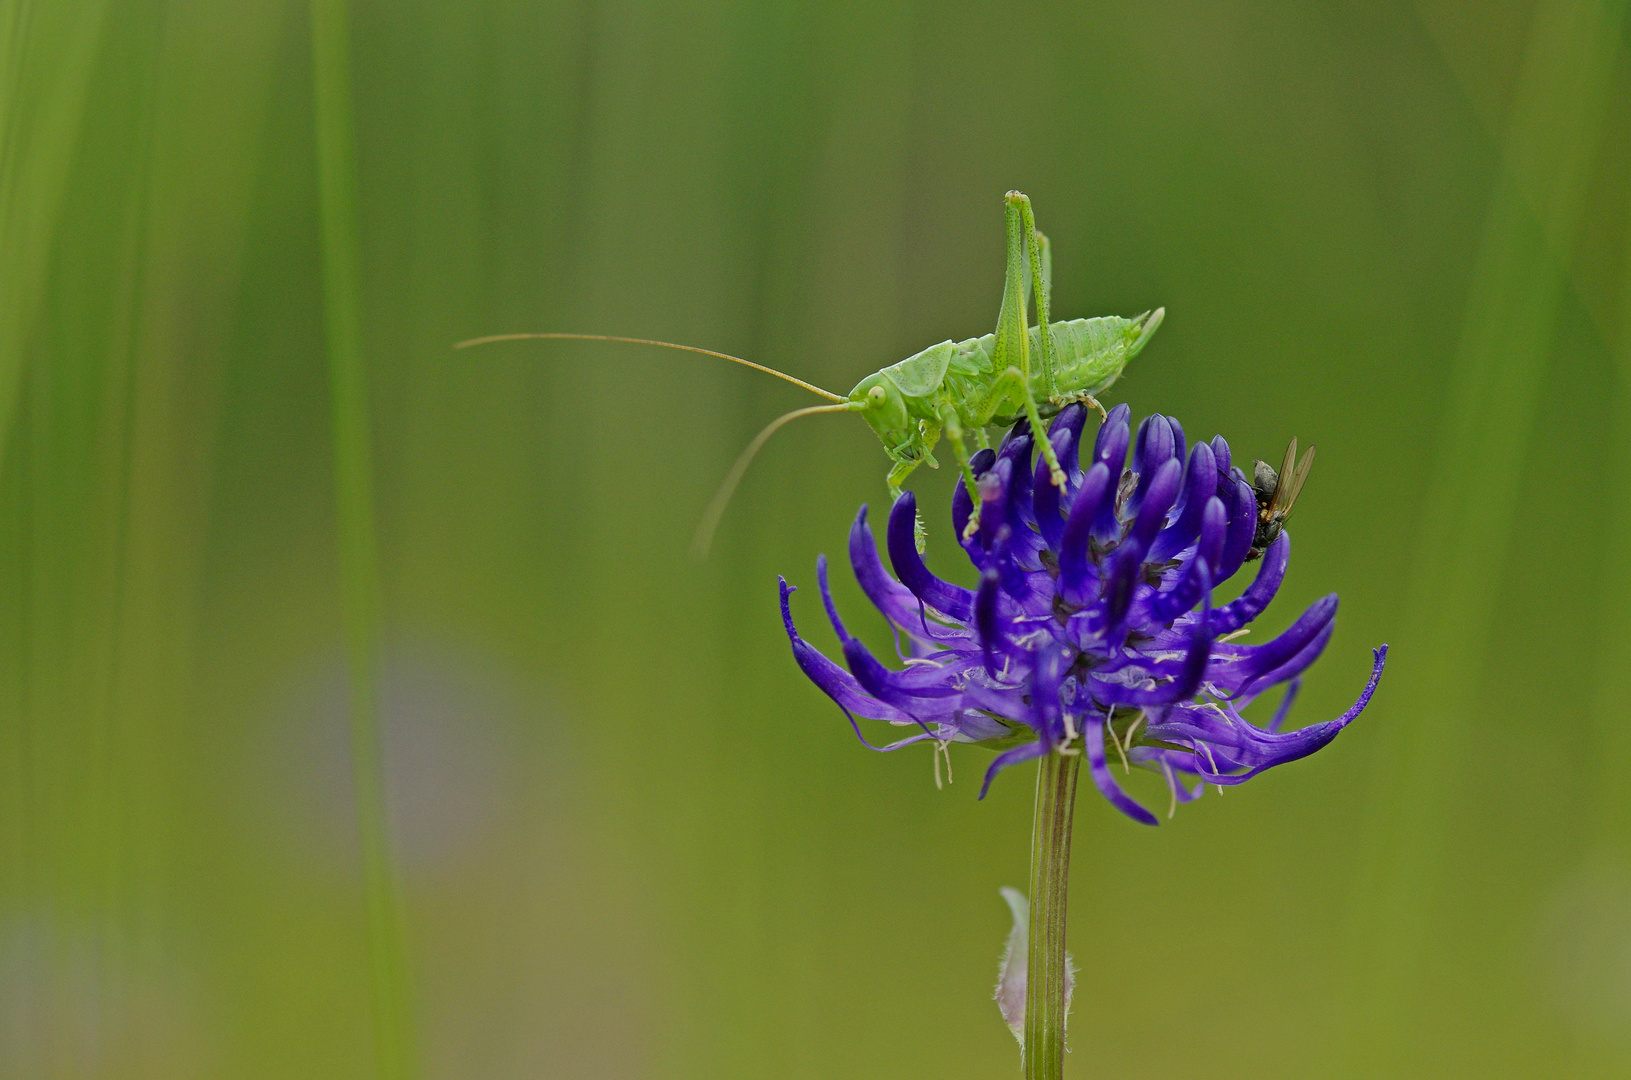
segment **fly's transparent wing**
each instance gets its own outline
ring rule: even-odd
[[[1309,474],[1315,455],[1315,447],[1310,447],[1305,455],[1293,467],[1297,440],[1293,439],[1288,449],[1286,461],[1270,509],[1272,513],[1278,513],[1283,517],[1289,514],[1298,497]]]
[[[1278,473],[1279,481],[1276,486],[1274,503],[1278,504],[1280,499],[1280,493],[1285,490],[1293,473],[1297,455],[1298,445],[1298,439],[1293,437],[1287,447],[1283,461]]]

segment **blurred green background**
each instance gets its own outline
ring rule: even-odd
[[[1002,284],[1002,192],[1025,189],[1053,242],[1060,317],[1167,309],[1167,324],[1108,397],[1273,459],[1293,434],[1321,449],[1296,517],[1293,571],[1261,634],[1331,589],[1343,594],[1340,632],[1298,702],[1299,723],[1335,716],[1361,689],[1374,644],[1394,646],[1376,704],[1326,752],[1140,828],[1085,790],[1078,806],[1071,939],[1079,968],[1069,1075],[1084,1077],[1626,1076],[1631,1064],[1631,736],[1619,688],[1631,653],[1631,75],[1623,2],[729,3],[356,0],[350,7],[359,297],[381,592],[377,688],[412,1029],[409,1076],[438,1077],[1015,1077],[1018,1053],[989,998],[1008,918],[997,888],[1026,879],[1031,782],[1016,769],[975,802],[985,752],[954,749],[955,784],[936,791],[927,749],[873,756],[792,663],[776,617],[775,574],[805,586],[794,607],[816,643],[831,646],[810,590],[816,553],[839,553],[857,504],[883,505],[884,455],[859,420],[823,417],[788,429],[754,465],[705,564],[687,557],[688,534],[733,455],[769,417],[807,401],[788,385],[694,356],[608,345],[524,343],[453,353],[456,339],[515,330],[572,330],[658,337],[733,351],[836,388],[931,343],[991,330]],[[365,903],[352,794],[308,12],[300,0],[2,0],[0,38],[0,1078],[375,1076]],[[968,578],[945,548],[948,474],[921,472],[936,568]],[[875,642],[884,630],[842,573],[838,601]]]

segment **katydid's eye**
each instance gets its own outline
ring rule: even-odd
[[[881,406],[884,402],[886,397],[886,393],[883,387],[874,385],[868,392],[867,396],[869,404],[874,407]]]

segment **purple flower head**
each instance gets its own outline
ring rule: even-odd
[[[1286,572],[1291,537],[1283,531],[1264,553],[1254,580],[1236,600],[1214,607],[1211,590],[1239,570],[1252,547],[1259,513],[1255,493],[1221,437],[1189,447],[1177,420],[1155,414],[1131,433],[1127,405],[1113,409],[1088,450],[1079,446],[1087,411],[1077,403],[1057,415],[1049,434],[1068,481],[1063,491],[1052,483],[1023,420],[996,451],[982,450],[973,458],[980,504],[977,528],[967,529],[975,504],[961,483],[952,500],[956,534],[981,577],[973,591],[942,580],[925,567],[914,544],[915,498],[909,491],[893,504],[886,531],[893,576],[883,567],[863,506],[849,534],[849,557],[860,586],[896,631],[900,667],[885,665],[843,624],[829,591],[825,557],[816,564],[821,596],[843,651],[846,671],[800,637],[793,623],[786,580],[781,581],[782,612],[796,662],[844,711],[862,742],[879,751],[925,741],[981,743],[998,750],[980,792],[1006,767],[1054,751],[1086,754],[1093,782],[1109,801],[1134,820],[1156,825],[1156,816],[1121,790],[1111,766],[1140,767],[1164,776],[1175,804],[1198,798],[1205,784],[1233,785],[1322,748],[1362,711],[1377,687],[1387,649],[1378,647],[1370,680],[1352,708],[1333,720],[1292,731],[1280,730],[1304,672],[1323,651],[1333,631],[1337,597],[1321,598],[1276,639],[1252,646],[1235,640],[1274,597]],[[1279,707],[1266,728],[1248,722],[1240,713],[1259,693],[1288,683]],[[857,716],[917,729],[899,741],[875,747],[860,733]]]

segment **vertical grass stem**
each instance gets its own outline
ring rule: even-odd
[[[1036,793],[1029,894],[1030,902],[1024,1052],[1025,1080],[1058,1080],[1062,1077],[1067,1006],[1066,983],[1066,926],[1068,879],[1074,803],[1081,754],[1048,753],[1040,761]]]
[[[355,798],[364,881],[377,1066],[380,1080],[403,1080],[415,1073],[408,984],[395,879],[387,835],[375,682],[380,616],[369,423],[360,331],[354,156],[350,102],[347,15],[345,0],[311,0],[313,86],[321,229],[322,278],[330,374],[334,474]]]

